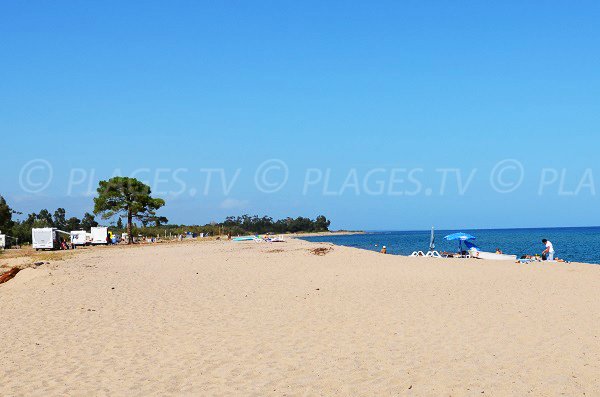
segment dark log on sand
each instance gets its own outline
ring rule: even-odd
[[[22,269],[16,268],[18,267],[13,267],[8,271],[0,275],[0,284],[4,283],[10,280],[16,276],[16,274]]]

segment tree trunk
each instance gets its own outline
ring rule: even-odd
[[[128,240],[128,244],[132,244],[133,243],[132,228],[132,214],[131,210],[129,210],[127,216],[127,230]]]

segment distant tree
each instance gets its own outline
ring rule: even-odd
[[[72,217],[66,220],[65,229],[67,231],[80,230],[81,228],[81,222],[79,218],[75,217]]]
[[[162,216],[156,216],[152,219],[153,223],[154,221],[155,227],[159,227],[164,224],[168,223],[168,219],[166,217]]]
[[[59,208],[54,212],[53,221],[53,226],[57,229],[62,230],[66,229],[66,212],[64,208]]]
[[[15,222],[12,228],[12,236],[18,239],[19,243],[31,242],[31,230],[34,226],[35,223],[39,223],[38,218],[38,214],[34,213],[29,213],[25,220],[19,222]],[[47,226],[46,224],[41,226]]]
[[[25,221],[21,222],[24,224],[30,227],[32,227],[32,226],[37,219],[38,215],[35,213],[29,213]]]
[[[6,233],[12,230],[14,223],[12,219],[12,216],[14,212],[8,205],[4,198],[0,195],[0,231]]]
[[[321,215],[318,215],[314,223],[315,229],[315,231],[319,232],[324,231],[328,231],[331,223],[325,216]]]
[[[81,228],[85,230],[88,230],[94,227],[98,226],[98,222],[96,222],[94,215],[91,214],[86,212],[83,217],[81,221]]]
[[[119,230],[123,230],[123,223],[121,217],[120,218],[119,216],[116,224],[116,228]]]
[[[37,227],[52,227],[54,226],[54,222],[52,216],[48,210],[47,209],[43,209],[37,214],[35,223],[33,224]]]
[[[258,233],[258,234],[270,232],[276,233],[299,232],[306,232],[327,231],[331,222],[325,216],[321,215],[314,220],[306,217],[290,218],[291,217],[274,221],[273,218],[266,216],[261,217],[257,216],[242,215],[235,217],[229,215],[221,225],[225,230],[234,234],[249,233]]]
[[[19,243],[31,242],[31,237],[32,235],[31,230],[31,226],[24,222],[16,222],[12,229],[11,236],[17,239]]]
[[[143,222],[156,216],[156,211],[166,204],[163,199],[151,197],[151,190],[149,186],[134,178],[124,177],[114,177],[107,181],[100,181],[97,191],[98,197],[94,198],[94,214],[100,214],[105,219],[110,218],[117,214],[123,214],[127,220],[127,230],[130,245],[133,241],[132,230],[134,218]]]

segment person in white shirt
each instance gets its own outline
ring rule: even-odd
[[[545,244],[546,249],[542,252],[542,257],[547,259],[545,260],[553,261],[555,252],[552,243],[546,239],[543,239],[541,243]]]

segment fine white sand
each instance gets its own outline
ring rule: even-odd
[[[391,256],[337,246],[323,257],[311,254],[310,249],[330,245],[291,240],[285,243],[238,243],[222,241],[85,249],[68,259],[25,270],[0,288],[0,395],[79,396],[205,395],[276,396],[316,395],[499,396],[600,396],[600,266],[579,264],[529,264],[452,259],[444,260]]]

